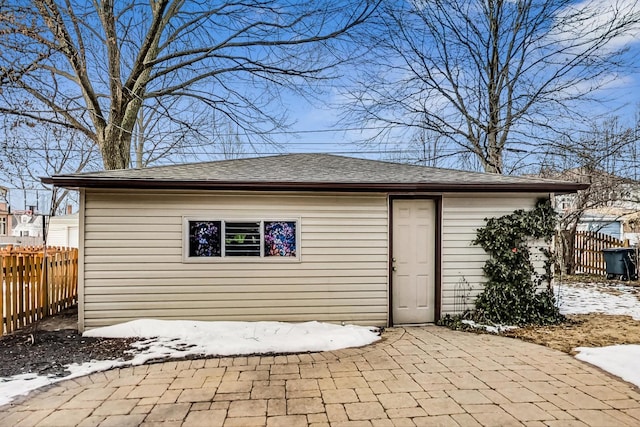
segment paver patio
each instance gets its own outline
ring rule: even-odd
[[[284,356],[242,357],[170,362],[112,370],[62,382],[31,394],[0,409],[0,426],[308,426],[626,426],[640,426],[640,393],[636,388],[572,357],[554,350],[508,338],[457,332],[434,326],[409,328],[392,328],[384,332],[384,340],[366,348]]]

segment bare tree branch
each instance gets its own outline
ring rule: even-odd
[[[630,126],[622,126],[618,117],[610,117],[602,122],[593,123],[589,132],[576,140],[564,140],[549,148],[544,154],[544,160],[540,172],[543,177],[556,178],[590,184],[588,189],[582,190],[577,193],[557,196],[556,208],[561,212],[559,223],[558,250],[563,270],[571,274],[575,274],[574,255],[574,242],[579,223],[586,214],[603,215],[603,212],[619,215],[636,211],[638,190],[640,182],[629,177],[637,177],[638,165],[635,154],[640,140],[636,131],[637,124]],[[633,201],[630,209],[619,209]]]
[[[369,43],[378,47],[367,60],[369,64],[353,79],[354,89],[346,91],[348,109],[343,118],[346,122],[362,121],[371,126],[387,125],[387,132],[381,132],[381,137],[389,136],[399,124],[407,129],[433,131],[445,137],[449,146],[458,146],[474,154],[485,171],[505,173],[505,156],[510,148],[521,149],[543,139],[554,140],[581,124],[577,112],[581,102],[593,99],[596,91],[612,81],[630,60],[627,47],[640,27],[640,8],[635,1],[616,0],[609,2],[558,0],[506,1],[502,0],[426,1],[386,2],[375,18],[383,30],[379,33],[371,33]],[[562,126],[561,119],[571,117],[571,126]]]
[[[22,5],[6,4],[6,18],[0,18],[0,32],[9,35],[0,45],[0,81],[4,81],[0,98],[0,111],[80,130],[99,146],[105,169],[127,168],[131,165],[132,139],[141,108],[146,105],[158,106],[179,96],[189,95],[201,107],[212,106],[247,133],[263,134],[274,125],[282,126],[281,117],[272,115],[270,104],[278,95],[268,89],[273,83],[286,90],[304,90],[316,79],[329,78],[333,68],[361,48],[350,39],[353,31],[367,21],[381,0],[348,0],[336,3],[301,0],[282,2],[275,0],[229,0],[213,5],[207,0],[151,0],[147,2],[103,0],[39,0]],[[162,120],[183,124],[187,121],[167,113]],[[24,57],[17,68],[13,63],[17,57]],[[28,103],[15,102],[21,99],[30,99]]]

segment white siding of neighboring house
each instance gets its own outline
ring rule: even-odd
[[[28,215],[17,215],[17,224],[13,227],[12,232],[12,236],[19,237],[42,237],[42,215]]]
[[[323,321],[383,325],[387,323],[388,243],[388,207],[386,194],[334,194],[294,193],[278,194],[147,191],[83,190],[81,206],[85,216],[80,225],[82,236],[80,254],[85,260],[80,269],[80,328],[91,328],[139,318],[214,320],[242,320]],[[229,220],[244,218],[273,220],[299,218],[301,262],[183,262],[183,217],[192,217]]]
[[[471,302],[483,288],[485,280],[482,269],[488,257],[482,247],[470,244],[476,238],[476,230],[486,225],[485,218],[497,217],[511,213],[518,209],[534,208],[537,198],[547,198],[548,194],[444,194],[442,204],[442,314],[455,313],[465,310],[463,299],[467,296],[467,301]],[[543,272],[544,257],[538,247],[532,251],[535,266],[538,272]],[[468,304],[466,308],[472,308]]]
[[[78,248],[78,235],[79,225],[78,214],[72,214],[74,215],[55,216],[49,218],[47,229],[47,246],[53,246],[69,247]]]

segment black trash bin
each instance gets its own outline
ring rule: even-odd
[[[636,250],[633,248],[610,248],[602,250],[605,259],[607,279],[611,279],[619,277],[623,280],[638,280],[636,258]]]

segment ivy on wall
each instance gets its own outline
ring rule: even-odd
[[[551,284],[553,268],[553,254],[547,249],[542,249],[545,273],[541,274],[537,273],[532,262],[532,245],[541,240],[550,243],[555,231],[557,216],[548,199],[538,201],[534,209],[528,211],[518,210],[502,217],[486,219],[486,226],[477,230],[476,239],[471,243],[481,246],[490,256],[483,268],[484,274],[487,279],[484,288],[475,300],[475,309],[454,317],[447,315],[438,323],[456,329],[472,329],[461,320],[468,319],[481,323],[491,323],[504,325],[555,324],[564,320],[556,304]]]
[[[474,318],[504,325],[553,324],[564,320],[556,305],[551,285],[553,261],[550,251],[542,249],[545,259],[545,274],[539,274],[535,271],[531,258],[531,244],[536,241],[543,240],[549,244],[554,233],[556,224],[556,214],[549,200],[539,200],[534,209],[528,211],[518,210],[502,217],[487,219],[486,226],[478,230],[476,239],[472,243],[482,247],[491,257],[482,268],[487,279],[483,292],[476,298]],[[544,289],[540,289],[544,282],[548,285]]]

